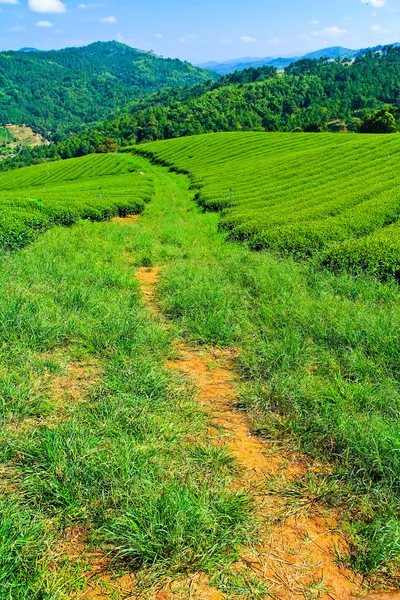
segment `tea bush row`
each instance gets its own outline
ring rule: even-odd
[[[271,249],[305,258],[337,247],[379,232],[400,220],[400,203],[397,198],[400,181],[400,140],[399,136],[355,135],[264,133],[243,132],[215,134],[152,143],[139,147],[137,151],[190,176],[198,201],[205,209],[221,211],[221,227],[229,231],[232,238],[245,241],[254,249]],[[384,276],[394,266],[377,268],[375,259],[358,261],[354,252],[351,256],[357,267]],[[325,264],[336,265],[335,261],[326,259]],[[373,246],[365,240],[365,248]],[[386,259],[392,260],[391,252]]]
[[[2,250],[18,249],[34,241],[40,233],[55,225],[69,226],[81,219],[99,221],[141,212],[152,196],[153,188],[152,180],[145,174],[136,170],[130,156],[102,155],[88,157],[57,163],[49,176],[44,165],[26,168],[19,171],[7,173],[0,179],[0,246]]]

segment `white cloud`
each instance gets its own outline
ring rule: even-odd
[[[164,34],[159,33],[155,34],[155,36],[157,39],[161,39],[165,36],[162,35]]]
[[[45,28],[49,28],[53,27],[53,24],[49,21],[40,21],[36,23],[37,28],[38,27]]]
[[[255,43],[259,41],[255,38],[248,36],[241,36],[241,41],[245,43]]]
[[[62,13],[66,12],[66,5],[60,0],[29,0],[28,4],[30,9],[35,12],[42,13]]]
[[[26,31],[26,28],[22,26],[14,26],[9,29],[10,32],[19,32]]]
[[[347,30],[339,27],[335,25],[335,26],[328,27],[324,29],[311,32],[316,36],[329,36],[336,37],[344,35],[347,33]]]
[[[0,4],[18,4],[18,0],[0,0]]]
[[[380,34],[387,34],[391,32],[390,29],[387,29],[383,28],[380,24],[376,24],[372,26],[369,29],[375,33]]]
[[[387,0],[362,0],[360,1],[364,4],[367,4],[377,8],[385,7]]]
[[[109,16],[101,19],[101,22],[108,23],[117,23],[117,18],[113,16]]]
[[[310,21],[310,24],[314,26],[315,26],[319,25],[319,21],[317,20],[314,20]]]

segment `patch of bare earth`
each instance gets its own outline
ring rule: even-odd
[[[209,427],[216,444],[225,444],[236,458],[242,473],[238,486],[251,493],[255,501],[255,515],[260,525],[253,547],[244,552],[239,562],[231,567],[234,574],[251,572],[252,576],[265,585],[275,597],[284,600],[299,598],[342,600],[348,600],[362,594],[362,582],[349,570],[339,567],[336,561],[337,553],[343,554],[347,547],[346,540],[340,530],[338,512],[315,504],[310,511],[289,511],[287,497],[279,494],[280,482],[294,482],[303,476],[311,467],[307,459],[289,451],[283,452],[273,445],[253,435],[245,415],[234,407],[238,400],[234,363],[237,350],[199,349],[182,340],[177,345],[178,359],[167,364],[171,369],[177,371],[194,382],[198,390],[198,399],[209,416]],[[189,598],[195,600],[218,599],[226,597],[211,587],[203,576],[195,575],[186,585],[186,592],[176,588],[183,583],[175,582],[163,587],[158,596],[158,600]],[[137,275],[145,299],[150,305],[153,312],[158,313],[158,308],[155,293],[159,272],[159,268],[141,268]],[[371,596],[368,600],[400,600],[400,594]]]
[[[43,360],[54,362],[62,365],[62,373],[56,376],[51,372],[47,372],[41,381],[40,385],[47,397],[50,410],[50,414],[39,417],[28,417],[21,421],[20,420],[12,421],[4,426],[7,430],[22,433],[38,427],[50,427],[54,425],[59,421],[68,419],[68,413],[77,403],[82,402],[89,392],[95,385],[99,378],[101,370],[100,366],[94,362],[85,362],[69,361],[64,358],[63,354],[59,353],[43,356]]]
[[[125,217],[116,217],[111,220],[112,223],[117,224],[123,226],[128,226],[136,223],[139,216],[135,215],[129,215]]]
[[[48,386],[48,392],[52,398],[57,402],[57,406],[61,406],[67,402],[77,403],[82,401],[92,387],[97,383],[100,372],[100,367],[94,363],[87,363],[72,362],[67,363],[62,374],[50,380]]]

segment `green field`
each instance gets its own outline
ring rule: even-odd
[[[281,589],[261,578],[246,562],[237,573],[231,567],[242,556],[252,555],[262,525],[254,507],[262,494],[283,504],[285,517],[334,511],[349,543],[336,559],[363,576],[367,585],[399,585],[400,549],[400,311],[398,283],[383,273],[396,273],[398,202],[395,198],[397,137],[332,137],[316,135],[220,134],[158,143],[136,149],[189,174],[191,179],[135,153],[96,155],[8,172],[0,176],[0,222],[2,241],[0,260],[0,464],[4,482],[0,490],[0,596],[20,600],[66,600],[87,593],[93,581],[91,559],[62,551],[71,533],[87,548],[111,558],[110,573],[136,573],[139,597],[153,598],[161,577],[171,581],[200,571],[229,598],[262,600]],[[214,419],[195,400],[194,383],[170,370],[165,362],[176,357],[176,345],[184,341],[206,354],[212,348],[233,352],[240,406],[267,448],[301,456],[306,469],[292,481],[266,476],[261,487],[240,487],[242,467],[224,444],[226,435],[208,423]],[[145,306],[134,275],[138,267],[161,267],[157,296],[161,314],[153,316]],[[59,383],[81,369],[95,369],[94,381],[73,400]],[[297,233],[298,246],[263,245],[255,241],[286,227]],[[297,587],[298,598],[330,598],[319,581],[312,580]],[[141,218],[125,227],[106,221],[113,216],[142,212]],[[365,274],[350,258],[355,246],[374,268]],[[300,225],[320,234],[321,244],[304,251],[310,239]],[[328,171],[329,155],[348,157]],[[108,588],[102,594],[119,600],[127,596]],[[330,232],[325,223],[336,218],[342,224]],[[390,255],[380,240],[386,236],[394,248]],[[266,527],[275,520],[272,513],[261,517]],[[210,357],[209,370],[217,368]]]
[[[396,136],[375,136],[361,135],[339,136],[307,134],[223,133],[148,144],[138,150],[191,175],[201,205],[210,210],[222,210],[221,226],[230,232],[231,239],[244,240],[254,249],[269,249],[303,258],[319,253],[325,265],[337,270],[347,268],[354,272],[364,270],[384,278],[400,272],[400,239],[393,224],[400,220],[400,207],[398,192],[400,181],[400,139]]]
[[[139,213],[151,198],[152,190],[152,182],[136,164],[134,158],[127,155],[92,155],[78,159],[35,166],[2,174],[0,178],[0,249],[15,249],[20,248],[36,239],[39,233],[55,225],[70,225],[80,219],[105,220],[114,216]]]

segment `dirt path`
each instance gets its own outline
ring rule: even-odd
[[[314,598],[347,599],[361,591],[361,584],[350,571],[338,567],[335,561],[336,552],[344,550],[346,543],[339,531],[337,513],[314,505],[311,511],[289,511],[286,493],[280,493],[279,488],[303,476],[309,467],[301,457],[293,453],[284,455],[252,434],[245,415],[234,408],[238,398],[235,386],[236,381],[234,368],[235,350],[199,349],[182,340],[176,346],[178,359],[167,364],[170,368],[182,374],[194,382],[198,390],[198,399],[208,415],[209,427],[215,444],[227,446],[238,461],[242,474],[238,486],[245,490],[250,490],[256,503],[255,510],[260,527],[257,544],[249,550],[232,569],[238,573],[249,570],[254,577],[265,584],[276,597],[283,600],[297,598]],[[145,300],[150,304],[153,314],[158,312],[155,290],[158,280],[159,268],[140,268],[137,275]],[[159,595],[160,600],[172,598],[217,599],[226,597],[206,586],[199,585],[192,588],[189,596],[184,596],[171,586]]]

